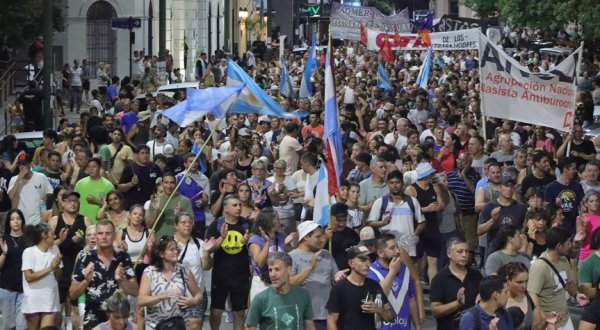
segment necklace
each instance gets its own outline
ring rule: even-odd
[[[22,237],[17,237],[16,241],[15,238],[11,235],[9,235],[14,244],[14,247],[18,248],[19,247],[20,239]]]

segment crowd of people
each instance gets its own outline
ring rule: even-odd
[[[538,125],[481,116],[476,51],[434,52],[433,68],[426,90],[415,84],[424,52],[397,52],[396,63],[384,65],[394,88],[388,91],[377,87],[378,55],[352,43],[332,50],[336,69],[336,95],[343,142],[343,170],[340,188],[331,198],[329,225],[322,227],[313,219],[319,167],[325,165],[323,110],[325,54],[319,54],[320,67],[310,78],[315,94],[311,98],[284,97],[280,92],[281,64],[247,56],[235,59],[284,110],[297,116],[293,120],[258,114],[228,114],[224,119],[208,115],[188,127],[180,127],[161,113],[186,98],[184,90],[171,97],[155,91],[158,83],[152,61],[143,61],[144,75],[139,79],[114,77],[101,62],[97,68],[98,89],[91,90],[90,110],[81,112],[78,124],[61,119],[57,128],[43,131],[43,144],[30,155],[12,134],[3,138],[0,148],[0,207],[5,225],[0,247],[0,294],[3,324],[6,329],[51,329],[68,325],[74,329],[202,329],[206,313],[212,330],[219,329],[224,313],[236,329],[421,329],[429,307],[439,329],[576,329],[569,312],[569,305],[586,306],[578,329],[595,329],[599,323],[600,241],[600,163],[596,154],[600,143],[584,137],[583,122],[592,122],[593,106],[600,103],[599,57],[588,52],[583,61],[586,72],[578,95],[579,119],[568,134]],[[200,88],[225,85],[227,72],[224,57],[202,55],[194,69]],[[554,58],[541,59],[521,48],[513,56],[522,64],[540,72],[554,68]],[[298,94],[305,57],[285,52],[294,92]],[[80,111],[82,87],[71,84],[71,110]],[[68,76],[82,70],[76,60]]]

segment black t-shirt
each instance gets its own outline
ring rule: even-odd
[[[455,301],[458,290],[463,287],[465,288],[465,302],[460,311],[455,312],[448,315],[437,318],[437,330],[444,330],[453,329],[453,318],[460,312],[474,306],[476,298],[479,292],[479,284],[482,279],[481,273],[477,270],[470,268],[467,269],[467,273],[463,281],[459,279],[450,271],[448,265],[435,276],[431,282],[430,291],[430,301],[445,304]]]
[[[212,276],[213,282],[225,283],[227,285],[239,285],[243,283],[248,283],[250,276],[249,266],[250,264],[250,259],[246,244],[243,240],[244,233],[251,228],[252,224],[250,220],[240,217],[236,224],[228,224],[228,232],[227,237],[224,237],[219,249],[214,252],[214,263]],[[224,220],[215,219],[208,227],[206,233],[206,237],[212,237],[217,238],[221,237],[221,229],[217,226],[225,224]]]
[[[332,242],[332,256],[334,257],[336,264],[340,270],[349,269],[347,254],[346,249],[359,243],[360,239],[359,235],[352,229],[346,226],[343,231],[333,231]],[[325,246],[328,247],[328,241]]]
[[[596,299],[589,304],[584,311],[581,318],[581,321],[587,322],[596,325],[596,330],[600,324],[600,299]]]
[[[596,150],[592,141],[588,140],[584,140],[581,144],[571,143],[571,152],[576,151],[580,153],[587,154],[587,155],[591,154],[596,155]],[[578,167],[589,162],[583,158],[577,156],[573,156],[577,164],[577,168]]]
[[[14,237],[6,233],[3,238],[6,242],[8,250],[3,266],[0,270],[1,271],[0,278],[0,288],[15,292],[23,293],[22,280],[22,273],[21,269],[22,263],[22,255],[25,248],[27,247],[23,237]]]
[[[543,191],[548,184],[556,180],[556,177],[548,173],[544,172],[544,177],[540,179],[531,173],[525,176],[521,184],[521,197],[523,201],[524,196],[528,189],[532,187],[536,188],[539,187]]]
[[[162,176],[162,172],[156,164],[152,163],[146,166],[143,166],[133,162],[131,165],[124,168],[119,181],[120,184],[128,183],[132,180],[134,173],[138,178],[138,185],[132,188],[123,194],[125,199],[123,201],[125,210],[129,210],[132,205],[137,204],[145,205],[143,204],[150,199],[156,185],[156,179]]]
[[[492,241],[501,225],[512,225],[519,229],[523,227],[523,225],[527,211],[527,206],[526,206],[515,201],[511,204],[507,206],[500,205],[497,201],[486,203],[479,215],[478,225],[482,224],[488,221],[491,217],[491,211],[497,207],[500,207],[499,219],[493,223],[487,234],[488,248],[490,247],[489,241],[490,243]]]
[[[336,284],[332,287],[326,307],[329,313],[339,313],[337,324],[339,330],[349,329],[360,329],[362,330],[375,329],[374,318],[375,314],[367,313],[363,313],[361,308],[362,300],[366,298],[368,293],[373,301],[377,294],[381,294],[381,298],[384,305],[388,303],[387,298],[378,282],[369,278],[365,278],[365,283],[361,286],[357,286],[352,283],[346,278]]]
[[[23,110],[25,118],[29,120],[33,120],[37,117],[38,118],[43,118],[42,108],[42,104],[43,96],[41,91],[37,90],[25,90],[19,99],[19,102],[23,104]]]
[[[211,206],[214,205],[221,195],[222,194],[220,190],[215,190],[211,193],[210,200],[210,204]],[[222,204],[221,208],[217,214],[212,214],[216,217],[214,218],[222,216],[223,212],[223,206]],[[235,194],[235,192],[234,192],[225,192],[223,197],[223,201],[228,195]]]

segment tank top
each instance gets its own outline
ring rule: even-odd
[[[85,235],[86,227],[83,214],[78,214],[71,225],[65,223],[62,213],[58,215],[56,227],[54,232],[55,238],[58,238],[62,229],[67,227],[67,234],[65,239],[58,247],[63,257],[62,262],[63,262],[62,279],[70,282],[70,278],[72,273],[77,255],[82,250],[85,245]],[[83,239],[79,243],[75,243],[72,239],[79,230]]]
[[[136,241],[132,240],[128,233],[126,227],[122,232],[122,239],[127,245],[127,252],[131,260],[135,263],[138,259],[143,250],[148,238],[149,233],[147,228],[144,228],[143,234],[141,238]]]
[[[248,178],[252,177],[252,171],[251,165],[253,161],[254,163],[255,158],[253,157],[249,164],[245,166],[239,164],[239,162],[236,162],[236,166],[235,169],[241,171],[243,171],[246,175],[247,179]]]
[[[437,196],[433,187],[430,183],[427,190],[422,189],[417,183],[411,184],[415,189],[417,193],[417,197],[416,198],[421,206],[421,208],[426,207],[430,204],[437,201]],[[423,212],[424,218],[425,216],[426,221],[437,221],[437,212]]]

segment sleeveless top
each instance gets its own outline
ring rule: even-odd
[[[102,323],[97,326],[102,330],[110,330],[110,329],[106,324],[105,322]],[[127,321],[127,323],[124,329],[125,330],[133,330],[133,327],[131,322]]]
[[[63,256],[62,263],[63,261],[62,278],[64,279],[69,280],[73,271],[74,266],[77,255],[82,250],[85,245],[85,237],[86,227],[83,215],[79,214],[78,213],[72,225],[67,225],[63,218],[63,214],[58,214],[56,227],[54,233],[55,237],[58,238],[62,229],[67,227],[67,232],[66,239],[58,246],[60,251]],[[79,230],[82,238],[82,239],[79,243],[75,243],[72,239]]]
[[[437,201],[437,196],[433,187],[430,183],[429,189],[425,190],[420,187],[416,182],[410,186],[414,187],[417,193],[417,197],[416,198],[421,206],[421,208],[426,207],[430,204]],[[425,216],[426,221],[437,221],[437,212],[423,212],[424,218]],[[431,226],[426,226],[429,227]]]
[[[253,177],[252,176],[252,170],[251,165],[253,161],[254,163],[255,158],[253,156],[252,158],[248,165],[244,166],[239,164],[239,162],[236,162],[236,164],[235,169],[241,171],[245,173],[247,178]]]
[[[175,268],[175,273],[168,282],[163,275],[163,272],[159,270],[154,266],[150,266],[145,269],[144,272],[150,279],[150,295],[155,296],[160,295],[170,290],[178,290],[183,293],[188,284],[183,282],[184,278],[187,278],[187,270],[182,264],[177,264]],[[171,317],[178,316],[183,316],[183,312],[181,308],[178,307],[176,299],[166,299],[152,306],[147,306],[146,323],[146,327],[154,328],[160,322]]]
[[[127,228],[122,230],[122,239],[127,245],[127,252],[131,260],[135,263],[138,259],[143,250],[146,243],[147,243],[147,239],[149,235],[149,232],[147,228],[145,228],[142,236],[139,240],[135,241],[132,240],[127,231]]]

